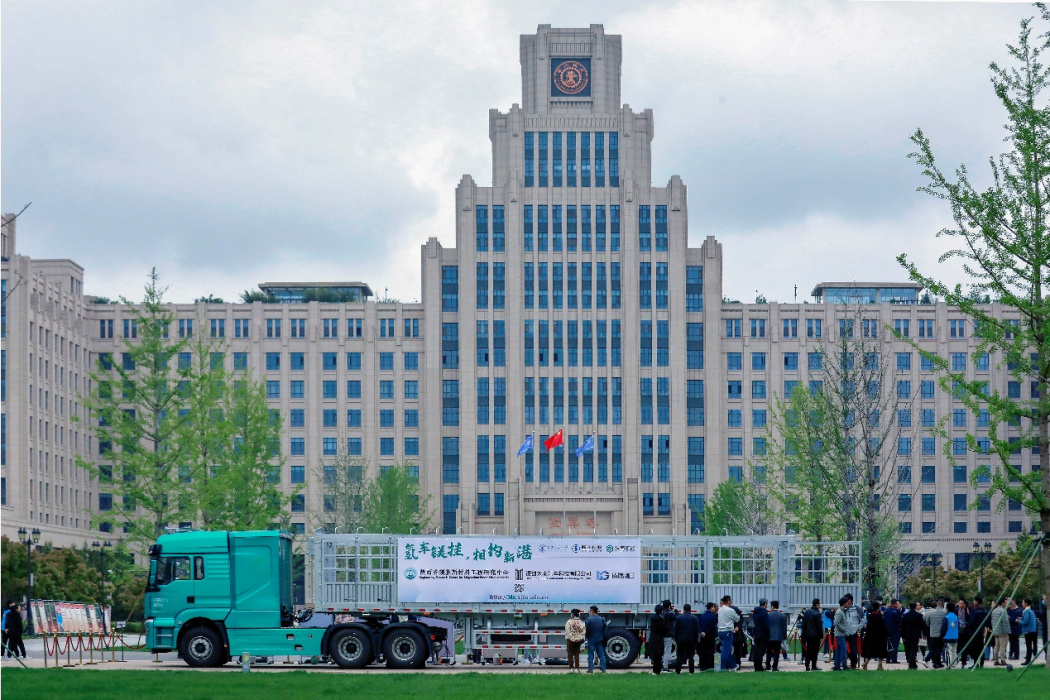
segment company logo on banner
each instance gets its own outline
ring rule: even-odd
[[[625,604],[641,602],[641,551],[638,539],[627,539],[525,538],[518,537],[468,538],[435,536],[398,538],[398,601],[402,603],[456,603]]]

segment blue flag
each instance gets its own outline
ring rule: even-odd
[[[525,440],[519,449],[517,453],[518,458],[525,453],[533,450],[533,435],[528,435]]]
[[[585,452],[594,452],[594,440],[593,435],[588,437],[586,441],[576,450],[576,454],[577,458],[581,457]]]

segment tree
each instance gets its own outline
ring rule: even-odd
[[[280,415],[269,407],[263,385],[243,370],[226,370],[226,345],[200,333],[188,347],[189,351],[183,355],[185,414],[176,434],[184,459],[179,467],[180,495],[180,518],[184,521],[198,520],[205,529],[231,530],[264,529],[278,521],[294,494],[285,494],[279,487],[280,469],[283,463],[279,448],[281,429]]]
[[[232,381],[225,381],[221,408],[229,434],[218,459],[219,477],[211,479],[209,496],[202,500],[217,508],[211,515],[210,522],[214,529],[239,530],[264,529],[274,524],[288,525],[288,506],[302,487],[285,494],[280,487],[280,473],[284,462],[280,451],[281,421],[279,413],[270,409],[263,384],[246,374],[234,374]]]
[[[315,515],[316,525],[329,533],[340,531],[344,533],[353,532],[365,526],[364,504],[367,487],[365,479],[366,465],[360,458],[349,456],[343,449],[335,458],[332,464],[319,465],[316,471],[316,477],[323,485],[323,506],[322,513]],[[342,439],[340,443],[345,445],[346,441]]]
[[[381,532],[385,530],[397,534],[420,533],[432,525],[432,518],[429,507],[430,497],[420,498],[418,471],[410,464],[399,464],[388,467],[381,467],[378,474],[368,483],[365,493],[364,504],[364,527],[371,532]]]
[[[353,532],[360,528],[367,532],[378,533],[385,531],[397,534],[422,533],[433,524],[429,505],[431,496],[421,497],[417,472],[413,465],[403,464],[384,466],[371,478],[367,477],[367,465],[357,458],[344,455],[337,456],[333,464],[320,466],[319,475],[324,485],[322,522],[318,525],[327,531]]]
[[[1000,509],[1009,498],[1021,503],[1030,514],[1038,514],[1044,537],[1050,535],[1050,301],[1047,297],[1050,269],[1050,108],[1045,96],[1050,72],[1042,57],[1050,46],[1050,32],[1033,34],[1033,18],[1022,20],[1017,44],[1006,46],[1012,66],[989,65],[993,90],[1006,112],[1005,139],[1009,149],[989,160],[991,185],[982,190],[972,183],[967,167],[961,164],[951,176],[938,166],[930,141],[920,128],[911,136],[917,150],[911,154],[928,182],[919,190],[949,204],[954,224],[936,233],[952,246],[939,260],[959,260],[971,282],[968,291],[924,274],[903,254],[897,258],[913,279],[972,319],[979,342],[974,360],[993,354],[997,365],[1006,366],[1010,379],[1031,390],[1028,400],[966,377],[966,372],[953,371],[946,359],[927,354],[942,375],[942,385],[956,392],[972,412],[989,412],[987,443],[979,443],[977,434],[968,435],[969,449],[992,455],[996,461],[980,476],[991,476],[987,495],[1001,494]],[[1039,468],[1026,473],[1011,464],[1016,449],[1039,450]],[[1044,545],[1041,558],[1046,594],[1050,596],[1050,549]],[[1044,5],[1037,4],[1044,25],[1050,21],[1050,13]],[[998,302],[986,305],[984,295]]]
[[[844,539],[846,535],[844,523],[839,517],[839,494],[824,485],[823,478],[825,453],[822,449],[826,403],[800,383],[787,398],[774,396],[771,410],[772,416],[771,427],[777,428],[778,434],[767,433],[768,462],[774,466],[769,475],[771,492],[783,510],[789,529],[808,540],[819,542]]]
[[[195,299],[193,303],[204,304],[220,304],[225,303],[223,299],[210,294],[209,295],[200,297]]]
[[[147,545],[163,532],[163,528],[178,520],[179,500],[186,487],[176,476],[185,456],[177,438],[184,415],[189,369],[170,367],[170,359],[187,348],[191,339],[168,337],[175,318],[163,301],[165,289],[160,286],[157,271],[150,272],[142,304],[134,304],[122,298],[128,331],[122,342],[122,356],[118,362],[107,353],[101,355],[97,367],[91,374],[91,390],[81,398],[88,411],[88,420],[98,443],[97,462],[88,452],[77,456],[77,465],[98,478],[100,491],[99,511],[93,518],[93,524],[121,524],[128,540]],[[102,503],[102,493],[111,494],[112,503]]]
[[[900,548],[897,508],[910,507],[912,489],[910,472],[912,445],[916,433],[910,420],[912,399],[899,392],[889,367],[891,353],[878,319],[866,317],[863,306],[842,305],[838,314],[839,327],[835,340],[824,339],[820,347],[822,380],[813,380],[808,390],[798,386],[787,401],[775,400],[768,440],[772,457],[772,491],[778,494],[790,518],[803,534],[812,538],[841,537],[861,540],[864,588],[870,594],[884,584],[887,569],[896,559]]]
[[[719,484],[705,507],[704,518],[704,530],[715,536],[728,535],[767,535],[778,531],[783,520],[779,513],[764,491],[747,479],[738,481],[731,479]]]
[[[33,554],[34,585],[32,590],[33,598],[92,603],[101,602],[100,573],[95,567],[90,566],[86,558],[74,548],[55,548],[49,542],[37,546]],[[0,540],[0,558],[2,562],[2,594],[3,600],[20,599],[29,594],[26,555],[26,547],[3,536]]]

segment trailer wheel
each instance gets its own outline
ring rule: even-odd
[[[397,628],[389,633],[384,640],[384,651],[388,667],[405,669],[412,668],[423,668],[428,657],[428,648],[423,636],[419,631],[409,628]]]
[[[353,669],[363,668],[373,661],[374,655],[370,636],[362,630],[350,628],[344,628],[334,633],[329,643],[329,654],[333,662],[342,668]]]
[[[224,648],[219,635],[212,629],[205,627],[195,627],[184,633],[179,645],[179,652],[184,661],[191,667],[212,667],[221,665]]]
[[[625,628],[616,627],[610,629],[606,641],[606,648],[607,664],[609,668],[622,669],[629,667],[636,659],[640,650],[641,642],[633,632]]]

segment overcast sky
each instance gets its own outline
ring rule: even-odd
[[[679,173],[689,188],[690,244],[714,234],[724,246],[724,293],[747,302],[759,291],[772,300],[805,299],[820,280],[904,280],[894,256],[906,251],[931,271],[944,244],[933,235],[950,221],[947,206],[915,191],[921,180],[908,137],[920,126],[946,166],[966,163],[986,181],[987,157],[1002,150],[1004,116],[989,85],[989,61],[1007,62],[1004,45],[1016,39],[1019,20],[1036,10],[1020,3],[806,2],[489,2],[321,2],[299,1],[60,2],[4,0],[0,17],[2,208],[7,213],[34,202],[18,223],[20,252],[33,257],[70,257],[85,266],[87,293],[138,298],[149,267],[157,266],[174,302],[212,293],[228,300],[264,281],[361,280],[406,302],[420,298],[419,247],[432,235],[453,246],[454,187],[465,172],[486,186],[491,178],[488,110],[521,102],[519,36],[544,22],[560,27],[603,23],[607,33],[623,35],[623,101],[637,110],[654,109],[653,183],[660,186]]]

